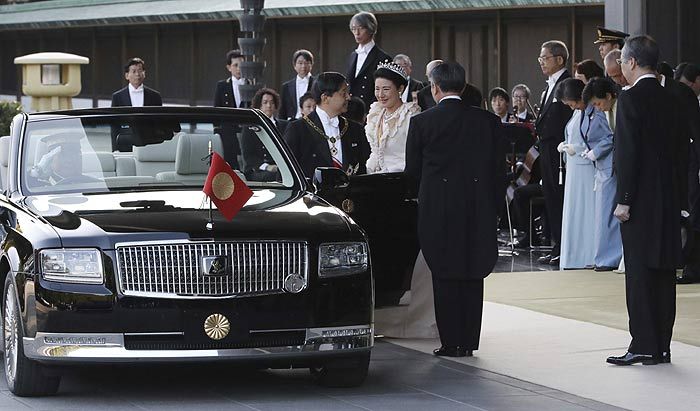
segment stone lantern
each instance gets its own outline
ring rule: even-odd
[[[43,52],[18,57],[13,60],[16,65],[22,65],[22,93],[32,97],[31,108],[36,111],[46,111],[72,108],[72,98],[81,92],[81,70],[80,65],[89,64],[89,58],[72,54],[56,52]]]

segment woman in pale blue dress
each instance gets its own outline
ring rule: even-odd
[[[581,128],[590,147],[587,157],[595,162],[596,174],[595,194],[596,202],[596,240],[597,248],[595,260],[595,271],[611,271],[619,266],[622,256],[622,245],[619,221],[613,214],[616,204],[615,198],[617,186],[613,170],[612,158],[614,125],[617,93],[613,84],[609,79],[601,78],[594,78],[584,87],[583,98],[586,103],[595,106],[595,110],[588,108]]]
[[[585,84],[580,80],[571,78],[564,81],[558,87],[556,97],[575,111],[565,129],[565,141],[559,145],[558,150],[565,154],[566,168],[566,177],[564,191],[564,201],[562,221],[562,231],[560,269],[580,269],[593,266],[596,252],[595,241],[595,198],[594,194],[595,174],[595,168],[592,161],[583,155],[589,149],[581,131],[581,123],[586,107],[582,100],[582,91]]]

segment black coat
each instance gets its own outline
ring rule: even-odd
[[[687,147],[678,137],[679,113],[677,102],[669,91],[663,88],[655,78],[646,78],[638,81],[635,86],[620,94],[617,101],[616,126],[614,144],[614,168],[617,179],[616,203],[630,206],[630,219],[620,225],[626,255],[645,256],[644,265],[651,269],[674,269],[681,263],[680,213],[679,194],[681,182],[677,181],[679,145]]]
[[[216,107],[238,107],[233,91],[230,77],[227,79],[218,81],[216,87],[213,106]]]
[[[467,82],[461,96],[463,104],[468,106],[481,107],[483,99],[481,91],[475,86]],[[429,83],[418,92],[418,104],[421,108],[422,112],[432,107],[436,104],[432,96]]]
[[[543,93],[540,107],[540,111],[535,124],[537,134],[540,140],[558,143],[564,140],[564,130],[573,113],[570,107],[560,101],[554,101],[557,89],[563,80],[571,77],[568,71],[565,71],[559,78],[548,98],[544,102],[545,93]]]
[[[418,228],[419,241],[426,261],[436,279],[484,279],[494,267],[498,254],[496,237],[497,221],[497,212],[503,201],[502,187],[505,175],[503,168],[504,155],[500,119],[487,111],[468,106],[458,100],[447,99],[433,108],[412,117],[407,138],[405,173],[415,183],[419,183]]]
[[[112,107],[125,106],[132,106],[128,87],[128,85],[112,94],[112,100],[111,105]],[[159,92],[148,87],[144,86],[144,106],[162,106],[162,100],[161,96]]]
[[[279,173],[260,169],[260,166],[265,163],[272,165],[276,164],[274,160],[265,146],[255,133],[255,132],[248,127],[244,127],[242,132],[241,143],[241,148],[245,166],[243,171],[247,179],[251,181],[275,181],[279,178]],[[289,121],[279,119],[275,119],[278,131],[282,135],[286,130]]]
[[[417,102],[420,107],[422,112],[432,107],[436,104],[433,97],[431,93],[431,88],[429,84],[418,91],[417,98]]]
[[[375,44],[368,54],[359,73],[355,77],[357,62],[357,54],[354,50],[350,56],[348,63],[347,78],[350,89],[350,95],[359,97],[365,104],[365,111],[368,112],[371,104],[376,100],[374,92],[374,73],[379,63],[392,60],[390,56]]]
[[[307,177],[313,177],[315,169],[319,167],[332,167],[333,163],[327,139],[314,128],[308,124],[304,118],[300,118],[289,123],[283,137]],[[341,132],[342,156],[343,168],[346,172],[351,168],[356,169],[355,174],[366,174],[366,162],[369,157],[370,147],[365,134],[363,126],[353,121],[349,121],[343,117],[339,117],[339,128]],[[323,131],[323,126],[318,115],[314,110],[308,117],[316,126],[319,130]],[[347,125],[346,133],[342,134]]]
[[[421,82],[412,78],[409,78],[409,82],[408,89],[409,89],[407,97],[407,102],[409,102],[413,101],[413,97],[412,94],[413,92],[417,92],[424,88],[426,86]]]
[[[299,104],[299,99],[302,97],[297,95],[296,84],[296,80],[297,76],[296,76],[283,84],[281,90],[281,102],[278,114],[279,118],[287,120],[290,120],[295,118]],[[310,91],[315,77],[310,76],[308,84],[307,92]]]

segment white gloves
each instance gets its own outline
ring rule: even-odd
[[[585,151],[581,153],[581,157],[586,158],[591,161],[596,161],[597,158],[596,157],[593,151],[591,150],[586,149]]]
[[[34,166],[30,170],[30,176],[37,178],[44,178],[51,174],[51,165],[53,158],[61,152],[61,146],[55,148],[49,152],[43,155],[39,162]]]
[[[566,144],[562,142],[558,145],[557,150],[560,152],[565,152],[570,156],[572,156],[576,154],[575,149],[571,144]]]

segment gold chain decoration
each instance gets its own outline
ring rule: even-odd
[[[342,138],[348,130],[349,121],[341,116],[338,117],[343,118],[344,122],[343,128],[340,132],[339,138],[334,137],[330,137],[325,134],[324,130],[320,129],[308,116],[304,116],[303,118],[309,126],[313,128],[320,135],[331,142],[332,146],[330,150],[333,157],[336,157],[338,150],[335,145],[338,139]]]

